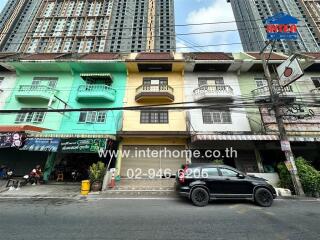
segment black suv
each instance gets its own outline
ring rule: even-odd
[[[176,176],[176,180],[175,187],[180,196],[189,197],[195,206],[204,206],[208,204],[209,200],[218,199],[249,199],[264,207],[268,207],[272,205],[274,197],[276,199],[276,192],[272,185],[268,184],[265,179],[247,175],[229,166],[223,165],[201,164],[192,164],[184,166],[184,170],[179,170]]]

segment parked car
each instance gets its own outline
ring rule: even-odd
[[[192,201],[194,205],[202,207],[207,205],[210,200],[219,199],[249,199],[261,206],[265,207],[269,207],[273,204],[273,199],[276,198],[276,192],[272,185],[269,184],[265,179],[245,174],[229,166],[224,165],[202,164],[192,164],[184,166],[184,169],[179,171],[176,176],[175,188],[178,194],[188,198]]]

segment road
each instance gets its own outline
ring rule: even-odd
[[[85,200],[63,199],[0,199],[0,239],[17,240],[42,240],[46,239],[63,240],[75,239],[79,240],[118,239],[184,239],[196,240],[201,239],[301,239],[320,239],[320,201],[281,200],[275,201],[271,208],[263,208],[256,206],[249,202],[215,202],[204,208],[195,207],[185,200],[165,198],[152,200],[132,199],[103,199]]]

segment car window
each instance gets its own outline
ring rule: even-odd
[[[202,168],[202,174],[205,178],[206,176],[209,177],[214,177],[219,176],[218,168]]]
[[[224,168],[220,168],[220,169],[222,176],[235,177],[236,177],[238,173],[232,170]]]

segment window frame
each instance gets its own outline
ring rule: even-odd
[[[163,111],[147,110],[141,110],[140,113],[140,124],[168,124],[169,122],[169,111],[161,110]],[[165,114],[165,117],[162,115],[162,118],[161,115],[162,114]],[[145,120],[147,121],[144,121]]]
[[[232,124],[232,118],[231,113],[229,109],[223,110],[217,111],[219,110],[210,109],[206,108],[202,108],[202,116],[203,124]],[[209,121],[205,121],[208,120],[208,116],[205,115],[209,113],[210,114],[210,118]],[[230,121],[225,121],[225,119],[227,119]],[[229,115],[226,115],[227,114]]]
[[[220,77],[198,77],[198,87],[200,87],[206,85],[225,85],[224,80],[224,78],[219,76]],[[208,84],[208,81],[214,81],[214,84]],[[204,82],[205,80],[205,84]]]
[[[96,124],[101,124],[106,123],[107,115],[107,111],[81,111],[78,118],[78,123],[81,124],[89,124],[87,123]],[[101,116],[103,121],[98,121],[98,120]],[[83,122],[82,120],[80,121],[81,118],[84,118]],[[103,118],[102,115],[103,114],[104,116]]]
[[[24,113],[19,113],[17,114],[15,119],[15,123],[32,123],[39,124],[43,123],[46,115],[46,112],[28,112]],[[23,110],[24,110],[24,108],[20,109]],[[40,119],[41,120],[36,120],[36,119]]]

